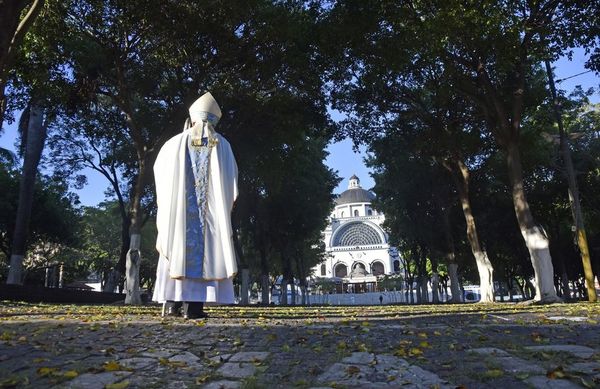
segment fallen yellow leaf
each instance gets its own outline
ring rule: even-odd
[[[104,366],[105,371],[113,371],[124,370],[124,369],[118,362],[113,360],[114,361],[109,361],[104,363],[103,368]]]
[[[558,366],[558,367],[554,369],[547,372],[546,376],[550,379],[559,379],[567,377],[567,376],[562,366]]]
[[[55,368],[45,367],[41,367],[37,369],[37,374],[42,377],[44,377],[50,375],[54,373],[59,369]]]
[[[484,375],[487,378],[496,378],[500,377],[504,375],[504,373],[502,370],[498,369],[491,369],[487,371],[486,371]]]
[[[203,374],[205,375],[198,376],[195,381],[196,385],[198,385],[202,384],[208,380],[211,376],[211,374]]]
[[[103,388],[107,389],[124,389],[128,387],[129,386],[129,382],[130,381],[126,380],[119,383],[109,384],[108,384]]]
[[[69,379],[72,379],[78,376],[78,375],[77,371],[73,370],[70,370],[63,373],[62,376]]]

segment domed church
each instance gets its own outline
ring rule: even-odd
[[[348,189],[339,195],[335,201],[336,205],[330,217],[330,221],[323,234],[327,254],[325,261],[313,268],[315,277],[334,279],[339,293],[360,293],[377,291],[377,280],[385,275],[396,273],[400,271],[400,263],[396,249],[388,245],[388,236],[381,227],[385,219],[384,215],[373,208],[371,204],[375,197],[370,191],[363,189],[357,176],[353,175],[349,180]]]

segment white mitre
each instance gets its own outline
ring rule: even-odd
[[[217,102],[209,91],[199,98],[190,106],[189,111],[190,118],[192,122],[197,124],[204,121],[208,121],[210,123],[215,127],[222,115],[221,110]]]

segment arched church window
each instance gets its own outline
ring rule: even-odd
[[[354,210],[354,215],[355,217],[359,216],[359,211],[358,210]]]
[[[380,235],[374,228],[367,224],[358,222],[359,223],[350,223],[343,226],[335,236],[332,246],[349,246],[374,245],[384,243]]]
[[[335,277],[342,278],[346,276],[347,274],[347,266],[343,264],[337,264],[335,268]]]
[[[376,261],[371,264],[372,273],[375,276],[383,275],[385,271],[384,269],[384,265],[380,262],[378,261]]]
[[[370,208],[367,212],[368,216],[372,216],[373,213],[371,209]]]
[[[326,274],[326,265],[324,264],[322,264],[320,268],[320,270],[321,276],[325,276]]]
[[[394,268],[394,272],[399,272],[400,270],[400,261],[398,260],[394,260],[393,264]]]

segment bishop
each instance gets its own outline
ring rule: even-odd
[[[159,255],[153,300],[163,303],[163,315],[182,315],[189,319],[207,317],[202,308],[205,302],[220,303],[234,303],[233,278],[237,272],[236,260],[232,236],[231,213],[237,194],[237,165],[229,142],[214,130],[222,114],[217,102],[210,93],[205,93],[189,109],[190,118],[186,122],[183,132],[168,140],[159,152],[154,167],[157,197],[157,227],[158,233],[156,245]]]

